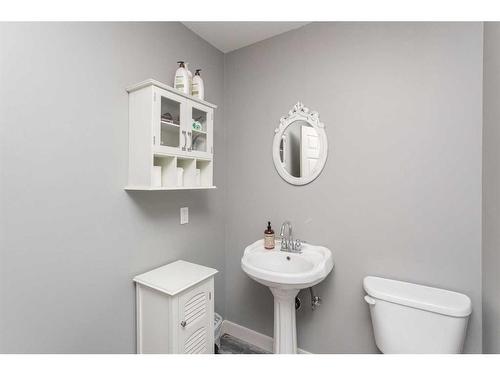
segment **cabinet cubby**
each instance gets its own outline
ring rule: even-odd
[[[213,172],[212,165],[212,161],[210,160],[202,160],[198,159],[196,162],[196,168],[200,170],[200,185],[203,186],[208,186],[212,180],[213,178],[212,174]]]
[[[158,166],[162,168],[161,171],[161,187],[166,187],[171,186],[173,187],[177,185],[177,161],[175,156],[155,156],[154,161],[154,166]]]

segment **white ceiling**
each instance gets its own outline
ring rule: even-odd
[[[183,22],[184,25],[221,51],[225,53],[238,49],[288,31],[301,27],[310,22]]]

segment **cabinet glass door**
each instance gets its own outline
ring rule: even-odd
[[[211,157],[212,153],[212,126],[213,122],[212,117],[212,111],[203,105],[193,104],[190,111],[191,118],[189,119],[190,123],[190,128],[189,130],[191,151],[196,155],[206,157]]]
[[[156,132],[158,141],[155,142],[155,146],[159,146],[159,151],[177,153],[180,151],[187,148],[187,136],[186,131],[182,126],[185,103],[182,99],[168,92],[162,90],[158,90],[155,95],[156,104],[154,113],[155,121],[158,125],[157,131]]]

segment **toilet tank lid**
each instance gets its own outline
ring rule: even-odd
[[[400,281],[371,276],[364,277],[363,285],[366,292],[372,297],[390,302],[450,316],[459,317],[469,316],[471,312],[471,301],[469,297],[463,294],[451,291]]]

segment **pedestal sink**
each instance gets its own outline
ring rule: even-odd
[[[242,269],[249,277],[258,282],[269,287],[274,297],[274,353],[289,354],[297,352],[295,308],[295,297],[301,289],[307,288],[315,285],[322,281],[333,269],[333,263],[331,251],[325,247],[312,245],[306,243],[302,245],[300,254],[280,251],[280,242],[276,243],[276,248],[272,250],[266,250],[262,239],[246,247],[241,262]]]

